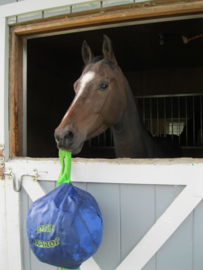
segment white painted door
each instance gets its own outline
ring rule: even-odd
[[[148,186],[156,185],[167,186],[186,186],[183,190],[155,223],[147,233],[122,262],[115,269],[121,270],[126,268],[133,269],[142,269],[176,230],[199,203],[202,199],[203,193],[203,185],[202,180],[203,168],[203,164],[192,160],[185,161],[180,160],[168,161],[161,162],[161,161],[142,162],[134,160],[105,161],[73,160],[72,165],[72,171],[71,178],[73,183],[98,184],[115,184],[142,185],[146,186],[146,191]],[[56,181],[60,170],[60,163],[56,160],[44,160],[44,161],[28,159],[14,159],[6,162],[6,171],[12,170],[17,181],[22,174],[28,174],[37,169],[37,179],[41,181]],[[18,193],[13,191],[12,180],[6,178],[6,184],[9,192],[8,196],[10,202],[7,208],[13,219],[7,223],[7,226],[13,226],[17,218],[19,204],[15,205],[18,199]],[[29,176],[23,176],[22,185],[33,201],[45,194],[44,190],[40,185],[38,181]],[[93,259],[92,259],[82,265],[81,269],[101,269]],[[10,234],[11,239],[8,242],[13,242],[14,235]],[[13,209],[17,212],[13,216]],[[15,230],[15,238],[18,235]],[[104,213],[107,209],[102,209]],[[105,201],[105,192],[103,195]],[[143,220],[143,226],[145,221]],[[16,223],[15,227],[18,227]]]

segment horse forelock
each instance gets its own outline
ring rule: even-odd
[[[93,64],[94,64],[104,59],[104,57],[102,56],[95,56],[97,57],[93,57],[83,68],[83,71],[88,65]]]
[[[94,64],[95,64],[101,61],[106,64],[111,68],[113,68],[115,66],[115,62],[109,60],[104,58],[104,56],[97,56],[93,58],[83,67],[83,72],[89,65]]]

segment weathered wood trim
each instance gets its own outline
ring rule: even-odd
[[[10,105],[11,103],[10,110],[10,146],[11,144],[10,152],[10,156],[18,156],[19,154],[19,142],[20,142],[22,146],[22,137],[23,136],[19,136],[19,132],[22,133],[22,121],[19,121],[22,117],[23,112],[22,111],[23,105],[22,107],[23,77],[23,69],[22,65],[23,61],[22,59],[23,51],[23,37],[21,36],[16,35],[16,34],[13,30],[11,33],[11,55],[10,60],[11,58],[10,67]]]
[[[11,32],[11,43],[10,72],[10,147],[10,156],[17,156],[18,154],[18,135],[17,137],[18,131],[17,133],[18,128],[18,124],[17,107],[16,78],[15,70],[16,60],[17,48],[16,44],[17,42],[17,38],[15,32]]]
[[[14,30],[17,35],[27,35],[39,33],[45,33],[53,31],[59,31],[63,30],[76,28],[81,27],[94,26],[113,23],[132,21],[147,19],[152,18],[159,18],[172,16],[176,16],[196,14],[203,13],[203,1],[187,1],[183,0],[178,2],[170,1],[159,1],[147,2],[140,4],[125,6],[125,8],[117,7],[111,10],[102,9],[100,13],[97,13],[89,15],[82,15],[85,13],[78,13],[78,17],[76,14],[71,14],[59,20],[39,22],[32,23],[25,25],[15,26]]]
[[[17,66],[17,71],[16,69],[17,77],[17,100],[18,118],[18,152],[19,156],[23,156],[23,38],[24,37],[20,36],[18,38],[18,47]]]

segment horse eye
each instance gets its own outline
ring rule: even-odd
[[[107,89],[108,87],[108,85],[104,83],[103,83],[99,85],[99,89],[103,91]]]

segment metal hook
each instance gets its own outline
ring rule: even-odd
[[[21,190],[22,182],[23,177],[26,176],[32,177],[34,181],[37,181],[38,173],[37,175],[37,170],[35,169],[34,168],[33,173],[27,174],[22,174],[17,182],[19,183],[17,184],[16,185],[15,176],[12,172],[10,167],[7,172],[4,172],[4,174],[10,176],[10,178],[13,182],[13,187],[14,191],[19,192]]]
[[[14,191],[19,192],[21,189],[21,181],[20,183],[19,181],[17,186],[19,187],[16,187],[15,175],[13,174],[11,170],[6,171],[8,172],[4,172],[4,175],[6,175],[10,177],[10,178],[13,182],[13,187]]]

